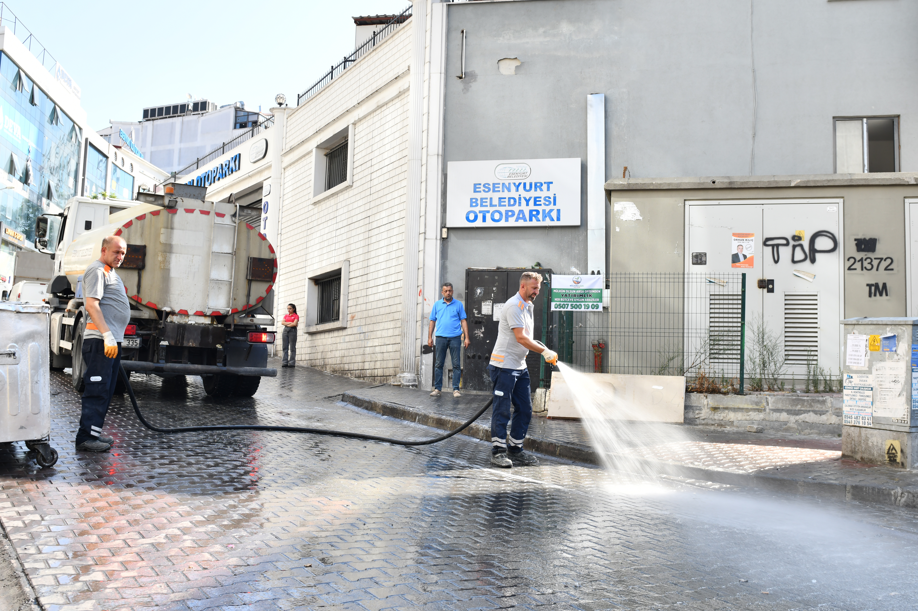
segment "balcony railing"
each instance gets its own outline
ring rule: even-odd
[[[368,53],[377,45],[398,29],[410,18],[412,11],[412,6],[408,6],[403,12],[392,19],[381,29],[373,33],[369,39],[358,47],[338,64],[331,66],[330,70],[311,86],[297,97],[297,106],[301,105],[346,71],[355,62]]]

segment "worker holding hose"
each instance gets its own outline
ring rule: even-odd
[[[127,248],[126,242],[118,236],[110,236],[103,239],[100,258],[87,267],[82,278],[82,289],[87,317],[81,353],[84,365],[84,391],[82,397],[82,413],[76,439],[76,450],[81,451],[104,452],[112,448],[113,438],[102,435],[102,429],[120,370],[120,353],[125,329],[130,320],[130,307],[124,284],[115,271],[123,262]]]
[[[501,312],[497,339],[493,348],[488,369],[491,381],[494,385],[491,428],[492,442],[491,465],[507,469],[513,466],[538,466],[538,458],[523,450],[523,445],[532,416],[530,378],[525,360],[530,350],[539,351],[549,364],[557,363],[557,353],[533,340],[533,301],[539,294],[542,278],[541,274],[526,271],[522,274],[518,293],[506,302]]]

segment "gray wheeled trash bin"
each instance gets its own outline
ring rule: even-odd
[[[49,445],[51,420],[50,409],[50,363],[49,328],[50,306],[42,304],[0,302],[0,443],[23,441],[35,458],[40,467],[51,467],[58,461],[58,453]]]

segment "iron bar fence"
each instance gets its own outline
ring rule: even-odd
[[[174,178],[179,178],[183,177],[192,171],[199,169],[213,161],[227,152],[235,148],[273,126],[275,117],[271,116],[269,118],[229,141],[224,143],[219,147],[185,167],[173,173]],[[171,176],[160,184],[165,184],[174,180]]]
[[[645,375],[684,375],[690,384],[701,378],[715,379],[717,383],[742,392],[745,363],[745,273],[613,273],[608,275],[606,284],[610,295],[609,308],[600,313],[551,312],[550,345],[556,346],[562,361],[573,364],[578,369],[591,372]]]
[[[22,23],[5,2],[0,2],[0,25],[5,26],[11,29],[13,33],[20,41],[41,63],[45,69],[52,71],[58,62],[37,39],[31,31]]]
[[[401,13],[388,22],[383,28],[374,32],[370,38],[359,46],[349,55],[344,57],[342,61],[335,65],[332,65],[329,71],[297,97],[297,106],[302,104],[320,91],[343,73],[352,64],[368,53],[377,45],[384,40],[410,18],[412,13],[412,6],[410,6]]]

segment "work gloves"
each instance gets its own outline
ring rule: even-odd
[[[558,359],[558,354],[555,352],[547,348],[545,348],[541,353],[547,363],[553,365],[557,363]]]
[[[115,358],[118,354],[118,346],[113,334],[110,331],[103,334],[104,348],[104,355],[108,358]]]

